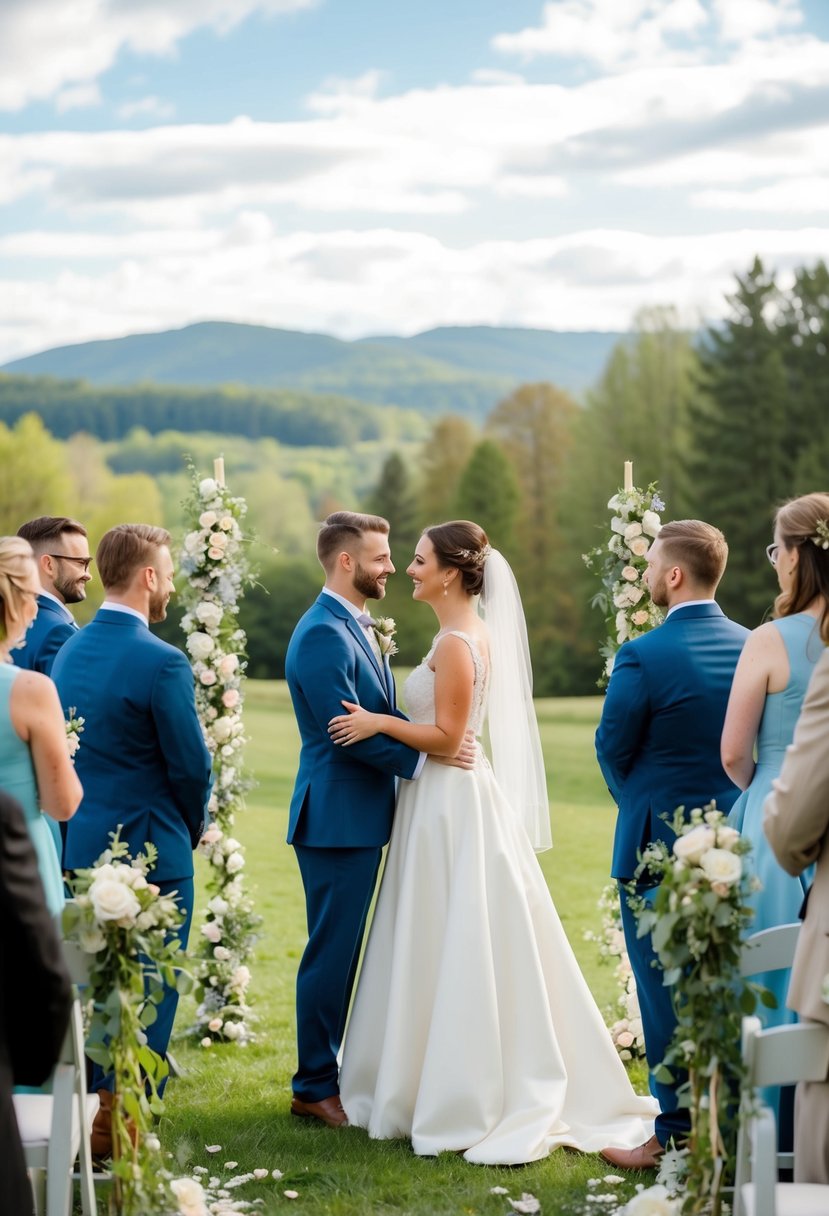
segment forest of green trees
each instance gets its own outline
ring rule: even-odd
[[[87,523],[93,541],[116,520],[145,519],[182,534],[181,500],[186,492],[185,453],[205,472],[223,452],[232,489],[247,498],[259,584],[249,594],[242,613],[254,676],[282,676],[285,647],[296,620],[318,591],[321,576],[313,555],[317,521],[338,507],[374,510],[390,518],[396,574],[383,609],[398,620],[399,664],[414,663],[426,649],[433,627],[432,613],[413,603],[405,568],[422,527],[453,516],[475,517],[515,567],[527,614],[538,695],[562,695],[595,692],[603,623],[589,603],[597,587],[581,556],[605,537],[608,521],[607,501],[620,485],[624,460],[633,460],[636,484],[658,481],[666,518],[701,517],[723,528],[732,550],[719,599],[729,614],[752,628],[767,615],[778,588],[765,554],[776,505],[793,495],[827,487],[829,446],[829,273],[823,263],[797,270],[782,286],[758,260],[735,284],[725,320],[692,336],[668,307],[641,313],[632,334],[613,349],[601,377],[580,404],[550,382],[524,384],[494,404],[482,425],[453,414],[427,420],[354,402],[352,412],[334,405],[325,419],[271,403],[271,415],[309,424],[305,445],[248,417],[254,393],[227,404],[218,390],[180,392],[182,405],[159,434],[155,416],[127,430],[115,404],[145,390],[99,390],[100,410],[87,412],[79,435],[70,428],[71,402],[42,380],[8,377],[26,410],[8,414],[11,397],[0,391],[0,443],[7,472],[0,531],[14,531],[21,520],[43,512],[75,514]],[[300,396],[275,392],[254,394],[264,400]],[[216,425],[233,409],[239,426]],[[164,630],[177,642],[174,614]],[[205,408],[193,411],[185,403],[199,397]],[[106,400],[121,421],[106,420]],[[344,437],[331,443],[338,425]]]

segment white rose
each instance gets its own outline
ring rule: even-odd
[[[648,510],[643,513],[642,522],[642,531],[654,538],[658,535],[661,528],[661,523],[659,515],[651,510]]]
[[[236,1040],[239,1036],[240,1032],[240,1027],[239,1023],[232,1021],[228,1021],[224,1026],[224,1033],[226,1037],[232,1041]]]
[[[101,880],[96,880],[89,889],[89,894],[94,910],[97,921],[115,921],[127,927],[133,924],[140,911],[139,901],[129,886],[116,880],[105,878]]]
[[[215,496],[218,490],[218,484],[213,478],[204,478],[199,485],[199,493],[200,497],[206,500]]]
[[[675,856],[695,865],[700,864],[702,856],[716,844],[715,832],[710,826],[700,825],[677,837],[673,845],[673,852]]]
[[[628,581],[633,582],[637,581],[638,577],[639,577],[638,572],[634,567],[627,565],[623,569],[621,573],[623,578]]]
[[[214,511],[209,510],[202,513],[199,518],[199,523],[202,528],[207,529],[211,529],[216,524],[218,517]]]
[[[699,863],[707,878],[712,882],[726,887],[739,881],[742,873],[742,863],[739,855],[725,849],[717,848],[711,848],[704,854]]]
[[[232,853],[242,848],[241,843],[233,837],[226,837],[223,843],[223,848],[226,854]]]
[[[666,1188],[661,1185],[656,1185],[638,1193],[627,1204],[623,1210],[623,1216],[675,1216],[678,1211],[677,1201],[672,1200]]]
[[[106,940],[100,929],[96,928],[81,932],[80,937],[80,942],[81,948],[84,952],[92,954],[96,953],[105,947]]]
[[[209,629],[214,628],[218,628],[221,623],[223,615],[223,609],[217,604],[207,601],[203,601],[198,604],[195,609],[195,615],[201,624],[205,625]]]
[[[214,915],[220,917],[225,915],[229,908],[227,901],[217,894],[208,902],[207,907]]]
[[[234,970],[231,979],[231,983],[234,987],[243,988],[247,986],[250,980],[250,969],[245,965],[241,965]]]
[[[124,865],[115,867],[115,871],[117,879],[126,885],[134,889],[142,889],[148,886],[147,881],[142,870],[136,867]]]
[[[215,672],[212,669],[206,668],[200,672],[199,679],[201,684],[205,686],[213,686],[217,681],[217,677]]]
[[[234,524],[233,516],[225,515],[219,522],[219,526],[224,532],[228,532],[232,531]]]
[[[208,1024],[208,1028],[211,1032],[215,1033],[222,1029],[223,1023],[223,1018],[217,1017],[210,1020]]]
[[[734,846],[740,838],[740,832],[736,829],[727,825],[721,825],[716,832],[716,841],[717,847],[730,851],[733,850]]]
[[[204,547],[204,538],[201,532],[197,531],[192,531],[185,536],[184,541],[184,548],[187,553],[193,555],[199,552]]]
[[[613,532],[623,536],[628,526],[627,520],[615,515],[610,522],[610,527]]]
[[[644,594],[643,590],[641,588],[632,586],[627,589],[628,600],[631,605],[637,604],[642,598]]]
[[[200,1183],[192,1178],[181,1178],[170,1181],[170,1188],[174,1195],[178,1204],[180,1216],[208,1216],[205,1193]]]
[[[219,945],[214,948],[213,955],[216,960],[222,962],[228,961],[231,956],[230,950],[228,948]]]
[[[643,530],[641,524],[635,521],[628,524],[625,528],[623,533],[625,542],[629,545],[632,540],[641,535]]]
[[[195,660],[199,661],[203,661],[210,655],[214,648],[214,640],[207,634],[200,631],[196,631],[187,638],[186,645],[188,651]]]
[[[223,657],[218,665],[220,674],[225,678],[230,676],[239,668],[239,660],[237,654],[228,654]]]
[[[226,867],[228,873],[232,874],[237,872],[243,868],[245,864],[243,855],[239,852],[234,852],[227,858]]]
[[[224,550],[228,542],[228,537],[224,532],[218,531],[212,531],[209,540],[210,548]]]
[[[203,925],[201,930],[206,939],[212,943],[218,943],[222,937],[221,928],[216,921],[210,921]]]
[[[648,623],[648,612],[645,610],[639,610],[632,615],[632,620],[633,624],[640,628]]]
[[[628,542],[628,547],[633,555],[639,557],[644,557],[649,551],[649,544],[645,537],[640,535],[635,537],[632,541]]]
[[[224,743],[230,738],[233,728],[233,722],[228,718],[219,718],[211,724],[209,730],[211,735],[216,742],[220,744]]]

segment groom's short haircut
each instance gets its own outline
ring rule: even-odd
[[[662,556],[669,561],[681,566],[690,580],[702,587],[716,589],[724,572],[728,555],[728,546],[723,534],[718,528],[699,520],[679,520],[664,524],[658,534]]]
[[[317,556],[324,569],[328,572],[337,554],[352,547],[355,541],[360,542],[364,534],[371,532],[387,535],[390,530],[389,521],[380,516],[346,511],[339,511],[329,515],[322,524],[317,540]]]
[[[170,545],[171,537],[169,532],[157,526],[142,524],[122,524],[111,529],[104,534],[98,546],[95,558],[101,581],[105,590],[121,591],[127,588],[137,570],[154,563],[159,547]]]
[[[87,533],[83,525],[76,520],[69,517],[62,517],[42,516],[24,523],[17,531],[18,536],[28,541],[37,557],[51,548],[53,542],[58,541],[65,533],[71,533],[86,537]]]

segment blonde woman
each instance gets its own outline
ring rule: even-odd
[[[15,667],[11,661],[11,651],[25,643],[26,630],[37,614],[37,598],[40,588],[33,552],[28,542],[18,537],[1,537],[0,542],[0,787],[20,801],[37,855],[39,870],[50,912],[57,913],[64,904],[63,882],[57,852],[44,814],[58,821],[71,819],[81,801],[82,789],[70,759],[66,742],[65,721],[54,684],[47,676]]]

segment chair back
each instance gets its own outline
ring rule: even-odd
[[[744,941],[741,959],[741,974],[746,977],[767,972],[785,969],[792,966],[801,924],[799,921],[770,928],[751,935]]]

